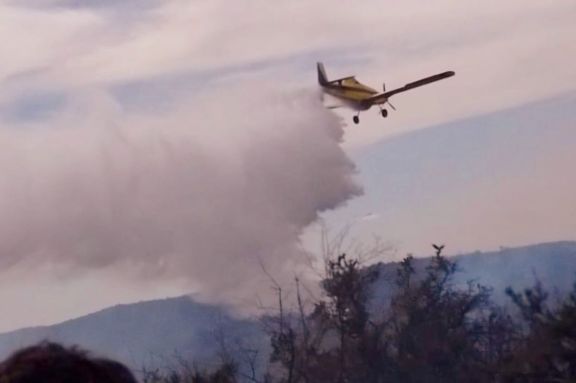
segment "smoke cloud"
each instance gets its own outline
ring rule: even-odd
[[[323,108],[317,93],[308,90],[281,92],[243,87],[223,94],[203,95],[202,100],[190,100],[168,110],[153,110],[144,115],[125,110],[106,93],[94,92],[67,101],[57,116],[30,123],[5,123],[0,132],[0,266],[4,268],[16,265],[50,265],[71,272],[88,269],[117,268],[139,278],[184,279],[206,300],[230,302],[242,298],[251,299],[267,283],[259,262],[280,281],[289,279],[307,258],[299,243],[300,233],[324,211],[335,208],[362,191],[354,181],[355,167],[340,146],[343,136],[343,126],[339,118]]]

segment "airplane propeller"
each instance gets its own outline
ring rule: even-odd
[[[397,110],[393,104],[388,100],[386,100],[386,102],[384,103],[386,103],[395,111]],[[383,85],[383,93],[386,93],[386,86],[384,82]]]

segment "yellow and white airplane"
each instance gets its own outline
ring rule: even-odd
[[[453,76],[456,72],[448,71],[413,82],[409,83],[402,87],[390,91],[386,91],[384,83],[382,93],[357,81],[354,76],[345,77],[335,80],[328,80],[323,63],[317,62],[318,81],[324,92],[338,99],[342,104],[328,107],[331,108],[337,108],[341,106],[347,106],[357,111],[357,113],[353,118],[354,123],[359,124],[359,113],[369,109],[375,105],[379,106],[383,117],[387,117],[388,112],[382,105],[388,104],[393,110],[397,109],[389,102],[389,98],[394,95],[403,92],[434,82]]]

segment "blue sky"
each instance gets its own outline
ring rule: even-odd
[[[430,241],[444,242],[455,252],[573,238],[575,184],[569,165],[574,162],[576,58],[576,6],[572,0],[538,1],[534,0],[484,1],[440,0],[430,4],[417,1],[240,0],[147,1],[9,0],[0,2],[0,116],[2,188],[0,192],[0,243],[5,271],[0,297],[11,309],[0,321],[0,330],[57,321],[115,303],[206,290],[226,292],[237,285],[252,293],[258,286],[250,278],[232,277],[212,284],[213,271],[234,264],[239,271],[248,266],[232,256],[244,248],[221,247],[219,233],[233,233],[230,238],[256,253],[273,253],[273,259],[299,259],[297,237],[304,232],[306,245],[314,249],[314,230],[306,230],[320,215],[335,229],[353,223],[353,235],[363,239],[378,236],[397,247],[397,254],[425,252]],[[455,78],[398,96],[393,102],[399,110],[383,121],[375,110],[363,114],[360,126],[348,126],[352,112],[337,111],[345,126],[316,103],[315,61],[324,60],[330,77],[357,74],[359,79],[378,88],[384,80],[389,88],[444,70],[456,70]],[[195,210],[219,211],[202,226],[179,210],[188,197]],[[235,172],[252,162],[263,166],[250,175],[266,179],[253,190]],[[257,218],[244,225],[239,223],[252,196],[262,192]],[[195,235],[202,239],[206,256],[183,257],[183,251]],[[133,238],[134,232],[146,238],[151,253],[138,257],[143,248]],[[255,245],[249,238],[262,231],[271,239]],[[186,178],[185,163],[202,178]],[[284,273],[290,265],[281,261],[276,272]],[[197,229],[182,230],[182,221]],[[272,247],[272,238],[283,246]],[[221,301],[213,294],[207,300]]]

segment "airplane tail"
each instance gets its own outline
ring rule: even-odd
[[[318,80],[319,84],[323,86],[327,84],[329,82],[327,78],[323,63],[319,62],[317,64]]]

